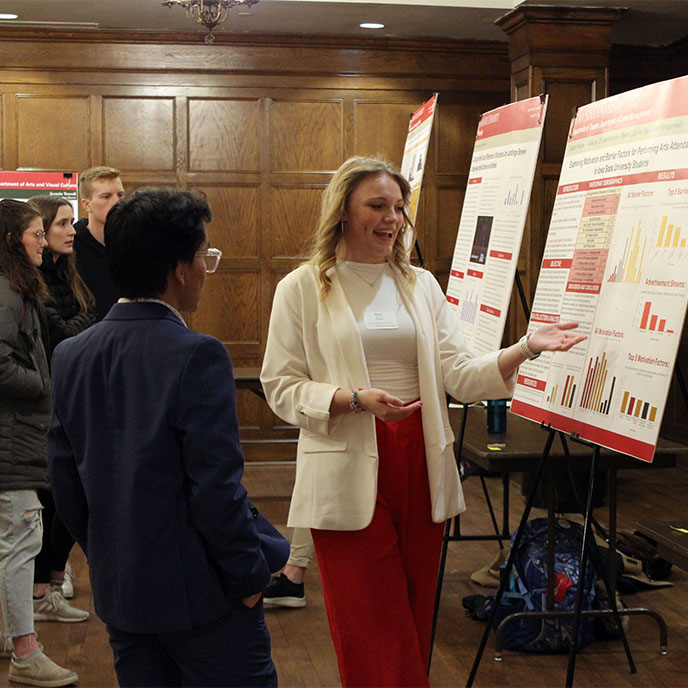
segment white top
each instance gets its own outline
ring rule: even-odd
[[[397,289],[391,268],[387,263],[373,264],[348,261],[337,261],[337,273],[354,316],[361,339],[371,385],[407,402],[420,398],[416,334],[416,328]]]
[[[377,496],[378,451],[373,413],[331,415],[329,411],[336,390],[371,386],[360,334],[335,267],[327,271],[332,287],[323,300],[317,266],[306,263],[281,279],[276,287],[264,360],[260,378],[270,407],[283,420],[300,428],[296,465],[296,476],[288,520],[288,526],[337,530],[360,530],[372,521]],[[440,523],[466,509],[458,476],[445,393],[465,402],[512,395],[515,375],[505,382],[499,370],[497,351],[475,358],[466,350],[457,317],[436,280],[429,272],[412,267],[417,279],[408,294],[400,290],[401,298],[415,324],[423,431],[432,507],[432,520]],[[391,268],[398,284],[403,278],[393,264]]]

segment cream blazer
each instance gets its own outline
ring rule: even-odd
[[[288,520],[288,526],[338,530],[361,530],[371,522],[376,501],[378,460],[374,417],[372,413],[344,414],[330,418],[329,409],[335,390],[371,387],[361,339],[351,310],[335,269],[331,270],[332,289],[325,300],[321,300],[316,268],[306,263],[286,276],[276,287],[261,378],[269,406],[283,420],[300,428],[294,488]],[[497,366],[498,351],[474,358],[466,349],[455,313],[448,303],[438,283],[429,272],[415,268],[416,282],[410,297],[400,290],[406,307],[415,325],[423,430],[432,507],[432,520],[438,523],[466,510],[453,450],[454,437],[449,422],[445,392],[460,401],[511,397],[514,380],[505,383]],[[393,269],[398,286],[401,276]]]

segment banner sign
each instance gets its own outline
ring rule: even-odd
[[[688,76],[629,91],[579,108],[572,122],[531,314],[530,330],[543,323],[575,319],[590,338],[567,353],[548,353],[520,367],[511,411],[566,432],[574,432],[589,441],[650,462],[653,457],[681,336],[688,295]]]
[[[547,107],[547,96],[540,96],[510,104],[483,114],[479,123],[448,284],[446,297],[456,310],[467,347],[477,355],[500,348],[525,224]]]

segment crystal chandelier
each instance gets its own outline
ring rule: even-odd
[[[188,16],[193,17],[209,31],[205,38],[205,42],[210,45],[216,41],[212,31],[216,26],[224,22],[228,17],[229,10],[234,7],[240,5],[248,7],[257,4],[258,0],[165,0],[160,3],[164,6],[170,7],[177,5],[184,7]]]

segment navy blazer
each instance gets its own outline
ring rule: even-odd
[[[96,612],[104,622],[127,632],[155,633],[188,629],[229,613],[243,597],[262,591],[273,572],[287,561],[288,543],[280,537],[261,543],[255,513],[242,484],[243,460],[235,407],[235,388],[230,357],[219,340],[187,329],[168,307],[154,302],[116,303],[102,322],[60,344],[53,355],[53,413],[47,441],[53,493],[58,513],[87,555]]]

